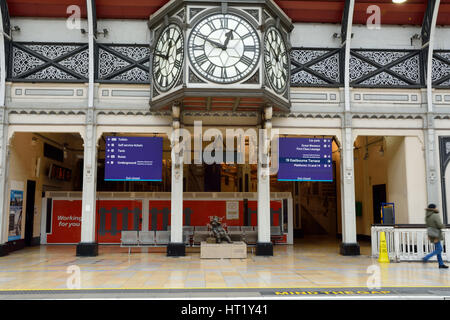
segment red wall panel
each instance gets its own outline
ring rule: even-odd
[[[96,204],[96,242],[101,243],[120,243],[121,230],[142,230],[142,202],[131,200],[98,200]],[[47,243],[79,243],[81,238],[81,200],[53,200],[52,227],[51,234],[47,235]],[[184,200],[183,224],[193,226],[206,226],[210,221],[210,216],[217,216],[222,218],[222,223],[227,226],[244,226],[244,201],[239,201],[239,218],[230,220],[226,219],[226,200]],[[153,227],[156,223],[156,230],[164,230],[166,226],[170,226],[170,200],[149,200],[149,230],[155,229]],[[282,201],[271,201],[272,218],[274,226],[278,226],[280,217],[282,213]],[[250,217],[250,225],[257,226],[257,201],[249,201],[248,205]]]
[[[81,200],[54,200],[52,207],[53,212],[52,214],[51,233],[47,235],[47,243],[79,243],[81,238]]]

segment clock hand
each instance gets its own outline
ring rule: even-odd
[[[279,50],[274,49],[271,45],[276,61],[279,62],[280,60],[280,58],[278,54],[280,52],[278,52]]]
[[[155,52],[154,55],[161,57],[165,59],[167,59],[165,54],[164,56],[162,53]]]
[[[226,47],[220,43],[219,43],[215,41],[211,40],[205,36],[201,35],[198,36],[203,39],[204,39],[204,40],[209,42],[214,45],[224,50],[226,50]]]
[[[275,51],[272,46],[271,44],[269,47],[269,49],[271,52],[276,61],[278,62],[278,58],[276,54],[275,55]]]
[[[167,60],[170,54],[170,52],[173,46],[172,41],[169,41],[169,47],[167,51],[167,53],[165,57],[166,61]]]
[[[223,46],[225,49],[223,50],[226,50],[228,44],[231,38],[232,40],[233,38],[233,32],[231,29],[226,35],[226,39]]]

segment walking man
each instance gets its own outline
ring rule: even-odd
[[[435,204],[430,204],[426,210],[426,217],[425,219],[427,227],[428,236],[431,242],[433,242],[435,246],[435,250],[423,258],[423,262],[427,262],[432,256],[437,255],[437,259],[439,264],[439,268],[447,269],[448,267],[443,262],[441,254],[442,250],[441,241],[443,238],[441,229],[445,228],[440,218],[438,209],[437,209]]]

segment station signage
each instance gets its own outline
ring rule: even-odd
[[[310,181],[333,182],[332,148],[332,139],[322,138],[279,138],[279,162],[278,181]]]
[[[128,137],[108,136],[106,139],[105,162],[105,181],[162,181],[162,167],[163,137]]]

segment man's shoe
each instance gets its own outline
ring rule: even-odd
[[[444,265],[439,265],[439,268],[441,268],[445,269],[450,268],[448,266]]]

